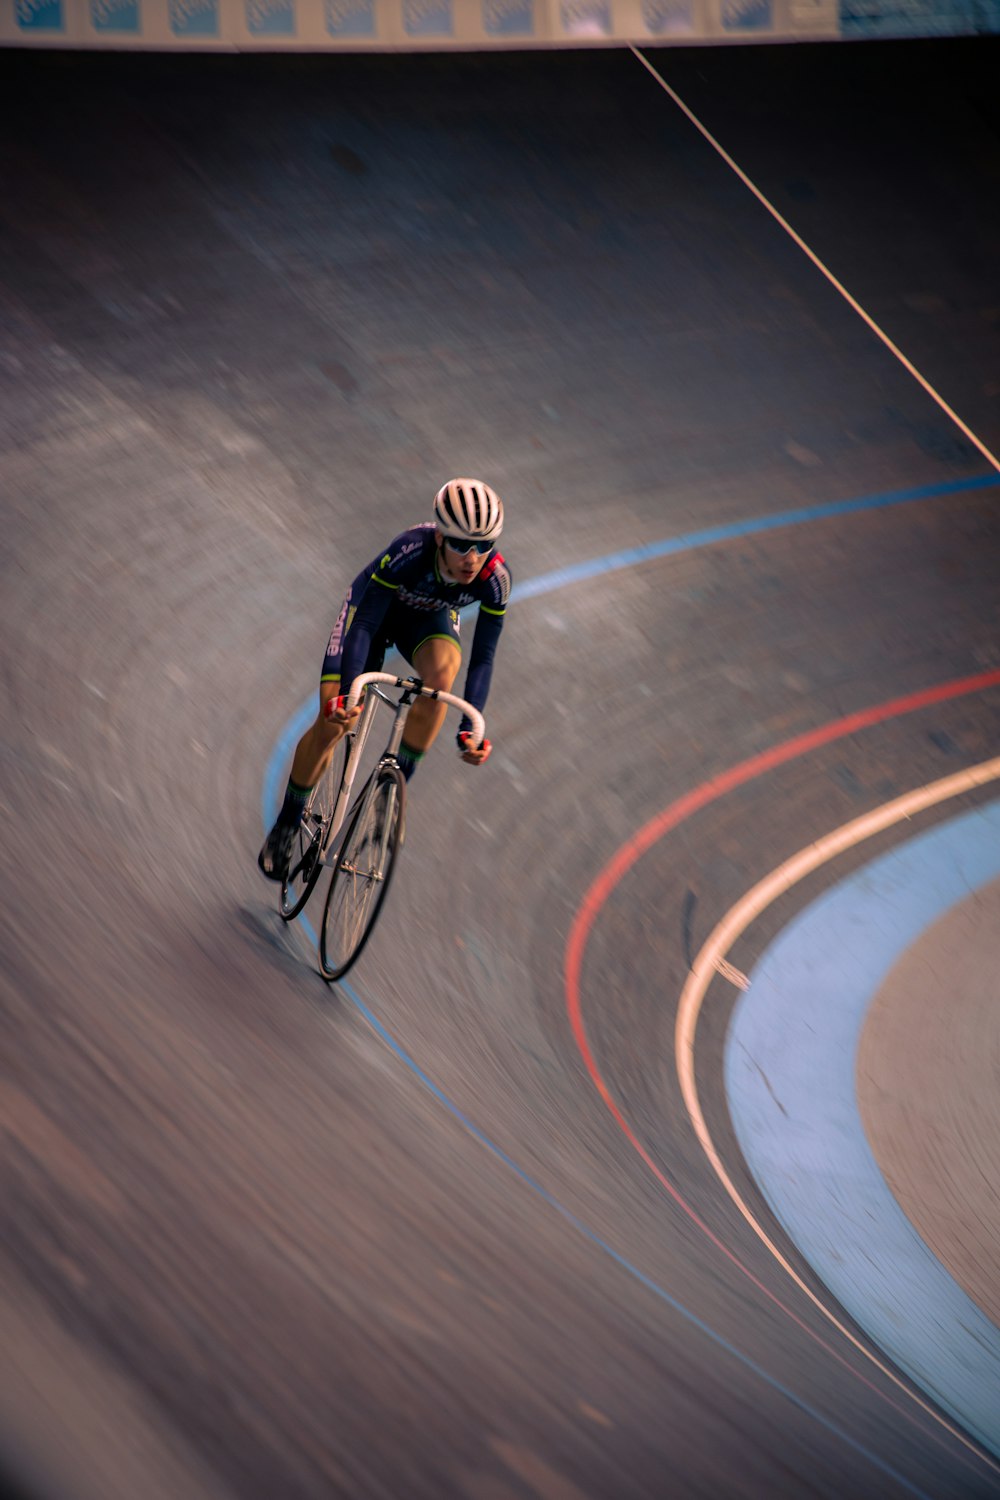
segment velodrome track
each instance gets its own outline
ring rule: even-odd
[[[1,1318],[4,1450],[12,1481],[41,1497],[520,1497],[981,1496],[1000,1494],[1000,1457],[981,1430],[901,1373],[797,1251],[743,1162],[727,1104],[725,1037],[739,988],[718,974],[706,988],[693,1051],[698,1100],[720,1161],[770,1249],[725,1190],[696,1135],[675,1066],[677,1008],[701,944],[747,891],[801,849],[906,793],[991,760],[1000,728],[999,490],[992,465],[866,328],[628,53],[401,59],[112,58],[2,54],[3,519],[5,1180]],[[654,59],[682,96],[993,454],[1000,450],[996,46],[977,43],[661,52]],[[321,984],[306,933],[282,928],[254,862],[264,819],[346,582],[387,536],[420,517],[443,476],[482,472],[505,496],[515,590],[486,718],[496,754],[480,772],[456,765],[444,740],[413,781],[404,864],[373,944],[344,989]],[[998,1055],[990,927],[919,949],[912,984],[879,991],[878,1029],[864,1034],[864,1123],[912,1220],[986,1316],[996,1319],[997,1117],[980,1076],[914,1061],[908,1041],[934,1034],[948,1063]],[[804,910],[877,858],[996,799],[989,781],[871,836],[776,897],[727,955],[745,974]]]

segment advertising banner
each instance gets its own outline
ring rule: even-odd
[[[1000,0],[840,0],[840,33],[845,37],[924,37],[948,35],[964,35],[1000,31]]]
[[[1000,31],[1000,0],[0,0],[0,45],[243,50],[438,50],[454,48],[608,45],[627,43],[711,42],[956,35]]]

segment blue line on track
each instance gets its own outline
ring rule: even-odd
[[[1000,486],[1000,474],[991,474],[856,498],[788,511],[683,534],[550,572],[514,587],[513,598],[521,601],[613,571],[721,542],[758,534],[776,529],[958,493]]]
[[[391,1050],[465,1130],[571,1226],[665,1304],[822,1427],[919,1500],[932,1498],[794,1393],[672,1297],[576,1217],[500,1149],[449,1099],[398,1043],[349,984],[339,985],[367,1022]],[[513,596],[518,600],[532,598],[602,574],[685,551],[782,527],[999,485],[1000,477],[993,474],[805,508],[688,533],[547,573],[518,586]],[[315,715],[315,698],[309,698],[287,722],[268,760],[261,792],[264,828],[270,825],[280,801],[281,779],[293,747]],[[305,915],[298,919],[315,948],[318,939]]]
[[[950,495],[1000,486],[1000,475],[990,474],[858,497],[741,521],[680,535],[545,573],[515,586],[512,602],[530,599],[617,570],[713,544],[791,526]],[[264,825],[269,826],[279,802],[280,777],[296,743],[315,715],[315,698],[309,698],[286,725],[267,764],[262,799]]]

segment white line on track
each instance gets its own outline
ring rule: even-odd
[[[695,1076],[695,1034],[706,993],[715,974],[725,972],[726,954],[736,940],[774,900],[831,859],[892,826],[946,800],[1000,778],[1000,756],[914,790],[850,822],[802,850],[774,870],[741,898],[715,927],[696,958],[680,996],[675,1031],[675,1063],[682,1093],[695,1134],[716,1176],[747,1223],[799,1289],[845,1339],[869,1359],[890,1381],[908,1394],[914,1402],[983,1459],[983,1450],[950,1424],[878,1358],[835,1315],[806,1284],[760,1224],[730,1178],[710,1134],[700,1105]],[[996,1470],[996,1463],[986,1460]]]
[[[630,50],[687,118],[808,258],[963,434],[996,470],[1000,472],[1000,461],[959,416],[859,303],[701,122],[675,91],[635,45],[630,45]]]

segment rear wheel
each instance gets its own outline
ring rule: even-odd
[[[319,958],[322,976],[329,981],[341,979],[360,955],[371,933],[387,892],[404,833],[406,782],[397,766],[389,765],[376,772],[375,785],[362,798],[338,852],[334,866],[320,932]]]
[[[343,735],[336,745],[330,764],[315,787],[296,835],[287,877],[282,881],[279,894],[279,913],[284,920],[290,921],[299,915],[311,895],[323,867],[322,852],[326,842],[342,780],[350,741],[348,735]]]

